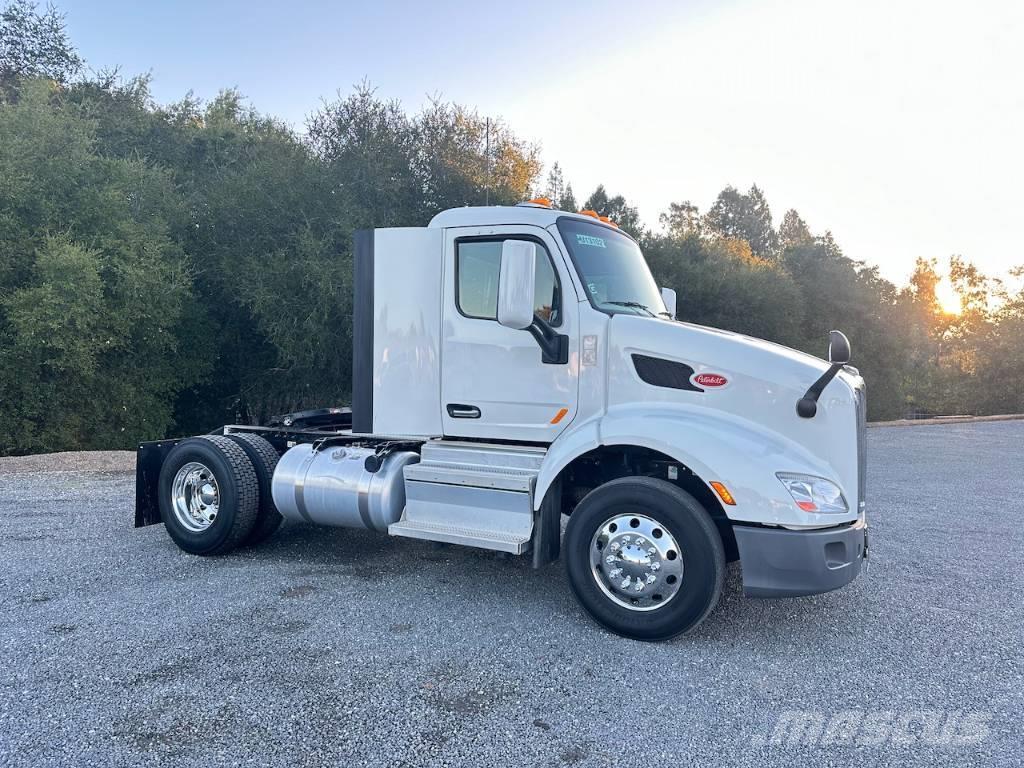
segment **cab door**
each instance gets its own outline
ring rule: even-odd
[[[504,226],[482,228],[451,228],[446,230],[442,338],[442,423],[445,436],[551,443],[574,418],[578,404],[579,304],[565,260],[553,236],[541,227]],[[542,351],[530,332],[503,327],[497,321],[498,282],[502,244],[505,239],[528,240],[537,245],[535,313],[545,317],[558,333],[568,336],[568,363],[542,363]]]

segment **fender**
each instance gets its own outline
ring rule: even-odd
[[[724,506],[728,518],[738,521],[796,527],[832,526],[856,520],[858,514],[853,510],[847,515],[826,515],[803,512],[797,508],[775,475],[777,471],[801,472],[840,482],[835,469],[797,443],[759,425],[731,414],[697,406],[659,402],[648,402],[612,407],[602,416],[593,418],[565,432],[551,445],[537,479],[535,498],[538,507],[550,485],[574,459],[600,446],[637,446],[662,452],[685,465],[706,483],[718,480],[726,485],[736,500],[736,506]]]

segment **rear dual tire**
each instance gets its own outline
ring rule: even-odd
[[[253,529],[245,539],[244,545],[255,546],[269,538],[281,525],[283,518],[273,502],[272,491],[272,478],[280,456],[268,440],[262,437],[249,433],[237,433],[226,436],[241,447],[250,460],[257,478],[259,490],[259,507]]]
[[[273,504],[270,492],[270,483],[276,463],[276,451],[261,437],[237,436],[204,436],[183,440],[168,454],[160,473],[158,491],[161,516],[170,537],[183,550],[192,554],[208,556],[224,554],[241,545],[258,543],[273,533],[282,520]]]

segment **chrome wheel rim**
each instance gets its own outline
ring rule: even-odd
[[[608,519],[596,531],[590,544],[591,570],[598,587],[616,604],[633,611],[650,611],[659,609],[671,601],[678,593],[683,580],[684,565],[682,553],[675,539],[665,526],[652,518],[641,514],[621,514]]]
[[[212,472],[206,465],[196,462],[189,462],[180,468],[172,481],[171,496],[172,507],[177,521],[190,532],[201,532],[209,528],[215,520],[219,510],[219,486]]]

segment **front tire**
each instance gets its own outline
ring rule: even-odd
[[[571,514],[565,535],[564,553],[570,586],[581,605],[597,622],[616,634],[642,641],[668,640],[697,626],[717,604],[724,580],[725,556],[722,541],[709,514],[690,494],[663,480],[645,477],[630,477],[611,481],[591,491]]]
[[[258,512],[259,491],[256,474],[246,453],[234,442],[224,436],[205,436],[183,440],[173,448],[161,469],[158,486],[161,515],[169,535],[182,550],[197,555],[216,555],[226,553],[240,544],[252,532]]]

